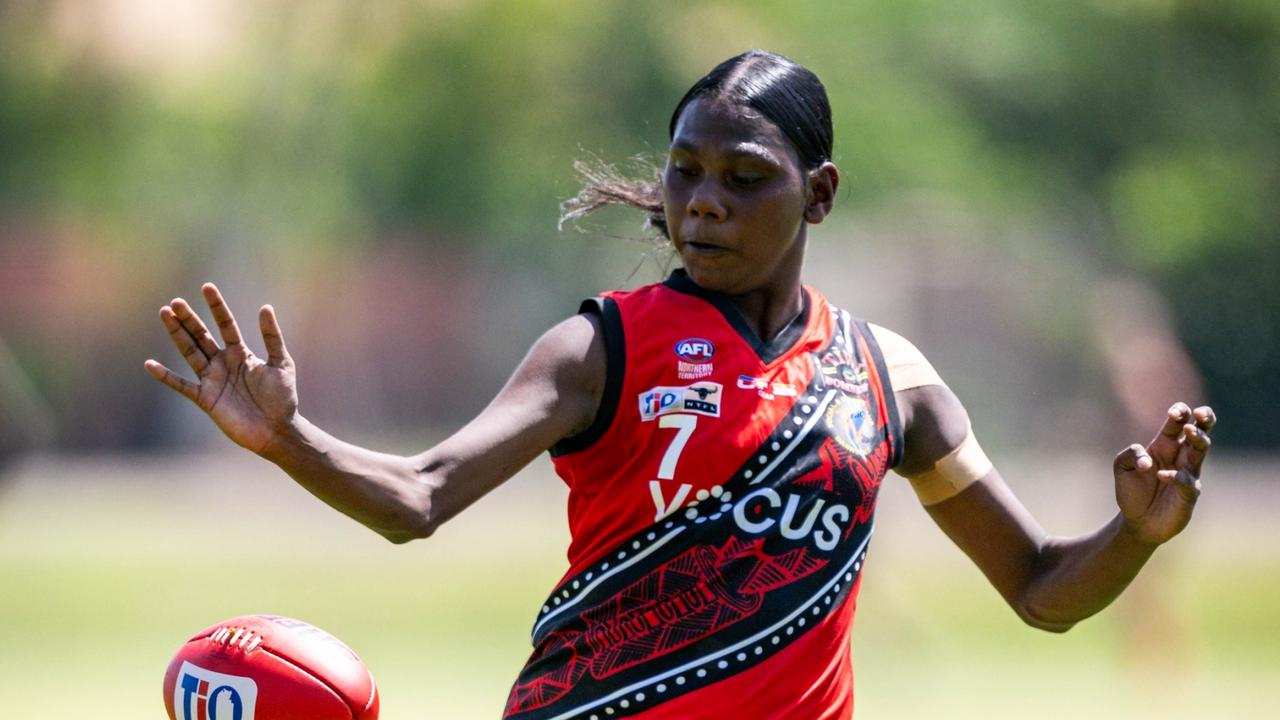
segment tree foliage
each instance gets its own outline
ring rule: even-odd
[[[245,256],[332,252],[410,235],[453,251],[503,257],[513,268],[569,262],[574,247],[555,237],[556,202],[574,193],[571,161],[588,153],[619,159],[663,149],[669,109],[692,80],[722,58],[756,45],[780,51],[814,68],[829,87],[836,115],[837,146],[858,215],[906,191],[938,191],[960,199],[996,223],[1068,226],[1067,243],[1117,273],[1136,273],[1161,289],[1225,419],[1221,437],[1245,445],[1275,444],[1258,399],[1280,394],[1280,162],[1280,6],[1269,0],[1122,0],[1077,3],[916,1],[697,3],[473,2],[453,3],[242,3],[224,20],[228,46],[185,71],[166,71],[182,54],[119,62],[106,39],[68,32],[65,6],[25,2],[0,2],[0,228],[0,250],[34,240],[16,227],[77,228],[73,242],[108,244],[126,257],[185,256],[189,273],[229,246]],[[1064,243],[1063,233],[1019,235],[1019,242]],[[0,333],[21,334],[18,324],[5,317]]]

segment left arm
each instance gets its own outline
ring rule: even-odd
[[[1126,588],[1158,546],[1178,533],[1188,523],[1201,486],[1198,477],[1215,417],[1207,406],[1192,411],[1180,402],[1171,409],[1162,429],[1149,446],[1132,445],[1116,456],[1113,467],[1119,512],[1112,520],[1094,532],[1076,537],[1054,537],[1045,532],[1004,482],[995,467],[958,494],[925,507],[942,531],[979,567],[1019,616],[1033,627],[1060,632],[1106,607]],[[907,455],[902,467],[933,467],[927,456],[943,457],[938,448],[948,446],[947,437],[968,432],[968,419],[959,401],[946,386],[932,385],[903,392],[914,416],[906,434]]]
[[[1095,532],[1076,537],[1058,537],[1047,534],[1013,493],[977,446],[963,405],[919,355],[918,359],[932,377],[895,393],[905,429],[904,458],[897,471],[910,478],[932,519],[975,563],[1025,623],[1059,633],[1108,606],[1134,578],[1156,548],[1187,526],[1200,490],[1199,471],[1209,447],[1215,416],[1209,406],[1192,409],[1180,402],[1171,407],[1161,429],[1148,446],[1133,444],[1117,455],[1112,466],[1119,513]]]

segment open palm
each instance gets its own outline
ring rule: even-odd
[[[1159,434],[1145,447],[1134,443],[1117,456],[1114,465],[1117,501],[1128,524],[1145,541],[1158,544],[1169,540],[1187,525],[1201,490],[1200,470],[1210,445],[1209,435],[1216,421],[1213,410],[1206,405],[1193,410],[1180,401],[1171,407]]]
[[[268,355],[265,360],[257,356],[243,343],[238,325],[217,288],[209,282],[201,289],[225,345],[220,348],[204,323],[185,300],[178,298],[160,309],[160,317],[172,340],[198,378],[195,382],[189,381],[153,359],[146,360],[145,368],[153,377],[186,397],[202,409],[225,434],[238,444],[259,454],[264,453],[294,418],[298,406],[294,363],[286,350],[273,307],[265,306],[259,311],[259,323]]]

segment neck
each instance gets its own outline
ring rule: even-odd
[[[803,309],[802,286],[797,276],[786,287],[764,288],[743,294],[726,296],[742,315],[747,323],[764,342],[770,341],[799,316]]]
[[[712,304],[747,342],[751,344],[766,362],[777,356],[777,349],[771,345],[783,337],[798,338],[805,328],[796,320],[804,314],[808,300],[796,273],[788,284],[775,283],[745,292],[733,293],[711,290],[699,285],[684,271],[678,271],[665,283],[675,290],[698,296]]]
[[[801,278],[805,243],[805,229],[803,224],[792,247],[758,287],[740,294],[727,294],[729,299],[761,340],[768,342],[774,338],[803,311],[803,294]]]
[[[785,330],[804,310],[805,303],[801,276],[804,254],[804,228],[802,228],[792,247],[773,265],[762,272],[737,279],[738,288],[718,288],[701,285],[686,271],[682,271],[683,281],[703,292],[716,296],[724,313],[729,305],[745,325],[742,331],[750,330],[759,340],[768,343]]]

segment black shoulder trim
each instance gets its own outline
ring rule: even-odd
[[[735,331],[753,350],[763,363],[768,364],[780,357],[793,347],[803,334],[808,324],[811,302],[808,292],[802,288],[802,308],[800,314],[791,320],[775,337],[768,341],[761,339],[728,297],[721,293],[703,288],[692,280],[682,268],[673,271],[663,285],[679,292],[701,298],[716,308]]]
[[[883,354],[867,321],[860,318],[854,318],[859,332],[865,339],[873,357],[880,381],[882,398],[885,404],[890,427],[892,456],[889,465],[890,469],[895,467],[902,461],[904,437],[895,395]]]
[[[585,449],[599,439],[611,425],[617,411],[621,394],[626,362],[625,342],[621,317],[616,301],[611,298],[597,298],[585,299],[580,306],[578,314],[594,314],[600,317],[606,354],[606,376],[599,409],[592,424],[582,432],[557,442],[549,451],[552,456],[559,456]]]

